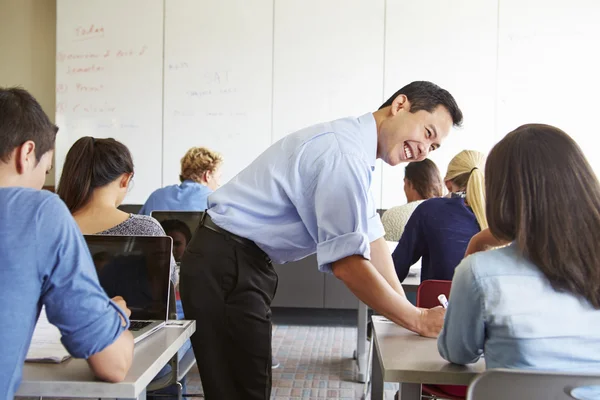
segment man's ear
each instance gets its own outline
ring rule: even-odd
[[[18,173],[22,174],[29,169],[33,169],[37,165],[37,161],[35,151],[35,144],[32,140],[28,140],[16,149],[15,153],[14,151],[15,165]]]
[[[400,94],[394,99],[390,108],[390,111],[392,115],[396,115],[401,109],[405,109],[407,111],[411,110],[410,109],[410,103],[407,98],[404,94]]]

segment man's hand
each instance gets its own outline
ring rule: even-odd
[[[111,299],[125,314],[129,319],[132,311],[127,308],[126,302],[121,296],[117,296]],[[122,321],[122,325],[126,327],[127,323],[124,318],[120,315]]]
[[[444,318],[446,310],[440,306],[431,309],[427,309],[419,308],[421,315],[419,321],[418,333],[423,336],[428,337],[434,338],[438,336],[442,328],[444,322]]]

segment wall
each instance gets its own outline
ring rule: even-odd
[[[0,52],[2,60],[0,64],[0,86],[21,86],[27,89],[35,96],[51,119],[55,118],[55,77],[56,65],[55,60],[56,38],[56,0],[0,0]],[[52,170],[46,181],[46,185],[54,185],[54,173]]]

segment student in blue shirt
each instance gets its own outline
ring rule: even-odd
[[[127,329],[129,311],[121,298],[109,299],[99,285],[94,265],[82,235],[63,202],[55,194],[40,190],[51,165],[57,127],[52,124],[35,99],[23,89],[0,89],[0,205],[0,310],[0,341],[2,348],[0,359],[0,397],[12,400],[21,380],[23,364],[41,308],[45,306],[47,317],[61,331],[63,345],[74,357],[85,358],[97,377],[106,381],[117,382],[123,380],[131,365],[133,354],[133,337]]]
[[[548,125],[531,124],[522,126],[510,133],[491,150],[485,168],[488,232],[499,243],[512,243],[503,248],[481,252],[468,257],[456,268],[444,327],[437,342],[440,353],[447,361],[459,364],[475,363],[485,352],[486,368],[510,368],[600,374],[600,247],[597,242],[600,229],[600,183],[578,145],[563,131]],[[600,387],[578,391],[577,399],[600,399]]]
[[[447,137],[452,126],[462,123],[462,113],[451,94],[431,82],[413,82],[398,91],[377,111],[355,118],[345,118],[309,127],[287,136],[271,146],[243,171],[209,197],[208,208],[182,258],[180,291],[186,317],[202,321],[192,339],[206,399],[269,399],[271,388],[271,303],[277,287],[277,276],[271,262],[282,263],[298,260],[316,252],[320,270],[334,274],[361,300],[393,321],[425,336],[436,336],[441,328],[444,312],[441,308],[422,310],[409,303],[397,277],[370,189],[376,159],[380,158],[390,165],[422,160]]]
[[[139,213],[145,215],[150,215],[152,211],[203,211],[207,209],[207,200],[209,195],[220,186],[221,172],[220,168],[223,160],[220,154],[203,147],[190,148],[181,160],[181,170],[180,177],[181,185],[172,185],[158,189],[151,194],[141,209]]]
[[[474,235],[487,227],[485,211],[484,175],[485,154],[471,150],[463,150],[450,161],[444,181],[450,193],[450,197],[430,199],[419,205],[410,217],[402,236],[392,255],[396,271],[401,282],[407,277],[410,267],[422,258],[421,280],[452,280],[454,270],[463,258],[469,242]]]

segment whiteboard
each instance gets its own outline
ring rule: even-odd
[[[423,0],[410,2],[403,0],[388,0],[385,25],[386,29],[385,50],[385,83],[384,88],[386,99],[410,81],[421,80],[431,81],[450,91],[457,101],[464,114],[464,124],[462,128],[453,130],[441,148],[432,153],[430,157],[437,165],[444,177],[449,161],[463,149],[479,150],[487,153],[497,140],[495,125],[497,43],[497,1],[452,0]],[[406,202],[403,190],[404,165],[393,167],[384,164],[383,173],[382,208],[389,208]]]
[[[503,135],[525,123],[547,123],[561,128],[577,141],[598,176],[600,172],[600,158],[595,156],[598,140],[598,134],[594,120],[598,110],[598,94],[600,90],[600,82],[597,78],[600,66],[597,50],[600,37],[600,26],[597,19],[600,14],[600,2],[593,0],[575,0],[567,2],[554,0],[529,0],[525,2],[514,0],[502,0],[500,5],[499,28],[499,79],[498,130]]]
[[[58,182],[67,151],[78,138],[85,136],[112,137],[124,143],[132,151],[135,167],[134,184],[126,199],[127,203],[142,203],[160,183],[162,148],[162,40],[163,4],[161,0],[57,0],[56,122],[60,129],[57,136],[56,151],[56,181]]]
[[[273,95],[273,141],[277,140],[290,133],[310,125],[348,116],[358,116],[377,109],[382,104],[383,64],[383,38],[384,0],[303,0],[275,0]],[[380,204],[381,183],[380,169],[376,169],[372,186],[376,204]]]
[[[164,141],[163,145],[164,157],[163,180],[165,185],[177,183],[180,170],[180,160],[189,148],[195,146],[205,146],[222,154],[224,158],[222,169],[224,183],[245,167],[271,144],[272,71],[273,15],[273,0],[166,0],[165,37]]]

